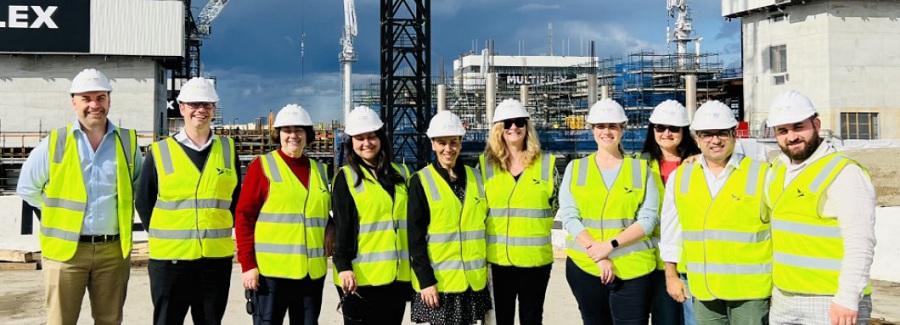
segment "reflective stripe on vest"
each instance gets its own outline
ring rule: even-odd
[[[781,161],[776,162],[769,174],[767,203],[772,212],[772,238],[774,246],[774,260],[773,275],[775,286],[786,292],[814,295],[832,295],[837,294],[841,264],[844,254],[843,240],[837,218],[820,214],[821,201],[830,185],[846,166],[852,164],[859,166],[856,162],[836,152],[809,163],[789,184],[785,184],[786,166]],[[864,294],[871,294],[871,283],[864,290]]]
[[[487,206],[482,189],[480,172],[466,166],[465,170],[466,190],[463,203],[459,200],[445,180],[440,176],[432,164],[418,172],[428,203],[431,215],[427,233],[428,251],[437,281],[437,291],[444,293],[459,293],[470,289],[477,291],[484,289],[487,282],[485,222],[487,215]],[[414,289],[418,291],[422,290],[414,273],[412,276]]]
[[[66,261],[72,258],[76,251],[84,220],[84,214],[87,208],[87,192],[82,171],[80,158],[72,125],[52,130],[48,140],[49,176],[50,181],[44,187],[42,195],[44,200],[42,207],[41,230],[39,234],[43,256],[53,260]],[[115,135],[111,140],[115,148],[117,213],[118,232],[122,257],[130,256],[132,245],[132,227],[134,214],[133,201],[133,190],[134,160],[137,148],[137,138],[135,130],[117,128],[112,131]]]
[[[269,191],[261,210],[254,230],[256,259],[261,274],[268,277],[291,279],[301,279],[307,277],[317,279],[324,277],[328,263],[324,251],[324,235],[331,200],[324,165],[309,158],[309,169],[308,186],[303,185],[277,151],[272,151],[259,158],[264,174],[269,182]]]
[[[233,142],[227,137],[213,136],[208,158],[202,171],[191,161],[180,144],[170,137],[150,145],[156,168],[159,186],[158,195],[148,230],[150,258],[161,260],[193,260],[205,257],[226,257],[234,255],[234,243],[232,239],[233,218],[230,209],[234,190],[237,184],[238,171],[234,165]]]
[[[743,158],[737,168],[732,171],[722,189],[713,197],[707,185],[706,177],[699,163],[681,165],[670,177],[676,177],[674,185],[678,189],[675,194],[675,203],[682,229],[683,258],[679,264],[686,266],[691,292],[698,300],[707,301],[716,299],[733,300],[763,299],[769,297],[771,290],[772,248],[770,226],[762,210],[762,181],[767,169],[766,164]]]
[[[571,183],[562,186],[569,186],[586,231],[599,242],[610,240],[623,231],[633,223],[645,196],[646,187],[643,182],[647,179],[648,171],[646,161],[625,156],[615,181],[607,187],[595,162],[595,153],[585,157],[571,162],[573,174]],[[650,238],[644,235],[639,242],[617,248],[609,255],[616,270],[616,276],[627,280],[650,274],[656,267],[656,249]],[[600,276],[600,269],[587,254],[583,247],[575,242],[573,234],[568,234],[567,239],[567,254],[580,269],[594,276]]]

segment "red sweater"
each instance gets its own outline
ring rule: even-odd
[[[664,185],[667,182],[668,176],[681,164],[681,160],[670,161],[666,160],[660,160],[660,170],[661,176]]]
[[[236,208],[235,231],[238,260],[244,272],[257,267],[254,245],[255,241],[254,237],[255,227],[260,211],[268,195],[269,187],[269,181],[265,175],[258,157],[249,165],[245,176]],[[305,156],[298,158],[292,158],[284,154],[281,150],[277,150],[278,153],[291,169],[293,173],[304,186],[308,188],[310,169],[309,159]]]

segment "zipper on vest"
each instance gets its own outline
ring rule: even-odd
[[[510,229],[510,209],[511,207],[510,202],[512,198],[519,183],[519,181],[525,173],[524,168],[523,171],[520,175],[518,179],[512,176],[511,172],[507,171],[514,180],[514,186],[507,199],[506,220],[506,230],[505,234],[506,242],[504,246],[506,253],[506,258],[510,265],[515,266],[515,265],[511,260],[509,249]]]

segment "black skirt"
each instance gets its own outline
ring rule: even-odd
[[[411,306],[411,320],[415,323],[430,323],[436,325],[451,325],[474,324],[485,319],[486,313],[492,308],[492,304],[490,294],[487,288],[480,291],[473,291],[470,287],[467,291],[460,293],[439,293],[439,303],[440,307],[436,309],[432,309],[427,306],[422,299],[420,294],[414,295]]]

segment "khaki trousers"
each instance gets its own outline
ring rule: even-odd
[[[92,315],[95,324],[121,324],[123,320],[123,310],[130,271],[130,258],[123,258],[119,240],[101,244],[79,243],[75,255],[69,261],[59,261],[43,258],[42,265],[45,282],[45,291],[48,325],[62,325],[77,324],[85,290],[89,291]]]

